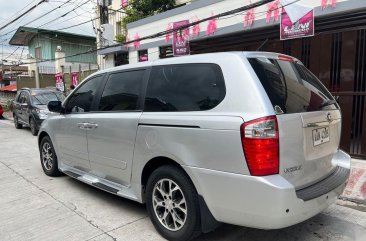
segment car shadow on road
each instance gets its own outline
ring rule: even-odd
[[[306,221],[287,228],[275,230],[264,230],[244,227],[226,224],[223,224],[213,231],[209,233],[200,235],[195,241],[237,241],[307,241],[340,240],[344,241],[359,240],[366,240],[366,233],[366,229],[359,225],[322,213]],[[145,205],[115,195],[104,191],[69,177],[65,177],[70,186],[79,191],[84,195],[89,196],[102,203],[104,207],[111,207],[116,208],[124,215],[125,210],[130,210],[138,215],[147,215]]]

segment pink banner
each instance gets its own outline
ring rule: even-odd
[[[216,18],[212,18],[214,19],[209,20],[207,25],[206,34],[207,36],[212,35],[216,32],[217,28],[217,22]],[[211,16],[214,16],[214,14],[212,11]]]
[[[63,74],[59,73],[58,72],[55,76],[56,88],[60,91],[64,92],[64,85]]]
[[[199,35],[201,30],[200,29],[200,24],[198,23],[192,26],[192,31],[191,36],[194,37],[198,37]],[[194,23],[199,21],[199,19],[196,15],[194,18],[193,16],[192,23]]]
[[[280,36],[281,40],[284,40],[298,38],[314,36],[314,10],[312,10],[309,12],[298,21],[296,23],[292,23],[288,15],[285,11],[282,12],[281,17],[281,23]]]
[[[71,84],[75,86],[79,85],[78,84],[79,75],[78,72],[72,72],[71,75]]]
[[[121,3],[122,7],[123,8],[124,8],[128,6],[128,0],[122,0],[122,5]]]
[[[245,13],[244,18],[244,28],[249,27],[247,28],[251,28],[254,23],[255,19],[255,11],[253,7],[252,9],[250,9]]]
[[[135,49],[139,48],[141,44],[140,43],[140,37],[137,32],[134,38],[134,43],[133,44]]]
[[[328,6],[329,5],[333,6],[332,7],[332,8],[336,8],[337,0],[321,0],[321,6],[322,10],[326,9]]]
[[[173,55],[176,56],[181,56],[188,55],[190,54],[189,35],[189,28],[185,28],[187,29],[181,29],[174,32],[173,37]],[[177,29],[181,27],[189,24],[189,20],[184,20],[182,21],[173,23],[173,29]]]
[[[279,2],[280,4],[279,0],[274,0],[274,1],[268,4],[267,5],[268,11],[267,9],[266,20],[266,24],[271,23],[273,17],[273,22],[277,22],[279,19],[280,11],[280,7],[281,9]]]
[[[170,39],[171,35],[171,33],[167,33],[169,34],[166,34],[165,38],[165,42],[168,43]],[[170,23],[169,23],[166,28],[166,31],[168,31],[173,29],[173,25]]]

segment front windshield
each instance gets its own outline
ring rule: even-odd
[[[38,93],[34,95],[32,95],[32,99],[34,104],[37,105],[46,105],[51,101],[63,101],[65,98],[62,93],[53,92],[49,92],[47,93]]]

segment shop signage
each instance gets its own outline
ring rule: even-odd
[[[281,19],[280,36],[281,40],[284,40],[298,38],[314,36],[314,10],[312,9],[304,15],[295,22],[292,22],[290,16],[284,9],[281,15]]]
[[[64,90],[64,85],[63,74],[61,73],[57,73],[55,76],[56,88],[60,91],[64,92],[65,88]]]
[[[72,72],[71,75],[71,81],[72,85],[77,86],[78,84],[79,75],[78,72]]]
[[[176,56],[181,56],[188,55],[190,54],[189,35],[189,28],[186,28],[186,29],[174,31],[173,36],[173,55]],[[184,20],[182,21],[173,23],[173,29],[177,29],[181,27],[189,24],[189,20]]]

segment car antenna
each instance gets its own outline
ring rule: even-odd
[[[260,51],[268,41],[270,39],[266,38],[264,42],[259,46],[260,47],[256,49],[256,51]]]

